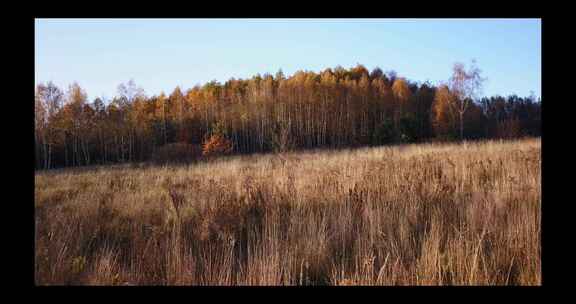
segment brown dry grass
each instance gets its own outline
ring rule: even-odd
[[[36,282],[41,285],[66,284],[123,285],[310,285],[541,285],[541,159],[539,138],[517,141],[416,145],[333,152],[318,152],[232,157],[189,166],[156,167],[122,166],[63,170],[37,173],[35,177],[36,256]]]

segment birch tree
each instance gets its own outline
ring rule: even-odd
[[[467,71],[463,63],[455,63],[453,67],[453,74],[449,81],[450,92],[455,96],[454,102],[450,103],[458,114],[459,118],[460,132],[460,140],[463,140],[464,124],[464,115],[470,104],[476,98],[480,91],[484,80],[480,75],[481,71],[476,65],[474,60]]]

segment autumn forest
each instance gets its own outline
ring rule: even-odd
[[[541,100],[534,97],[506,96],[480,96],[458,85],[458,75],[480,81],[479,69],[473,66],[468,71],[462,64],[454,64],[454,76],[441,85],[415,82],[377,68],[370,71],[361,64],[349,69],[338,67],[319,72],[299,71],[291,76],[285,76],[281,70],[275,74],[257,75],[249,79],[231,79],[222,84],[214,81],[185,90],[177,87],[168,95],[145,96],[144,90],[131,81],[118,87],[118,95],[106,102],[99,98],[89,101],[86,93],[76,82],[65,89],[58,87],[51,82],[38,84],[35,91],[35,167],[40,169],[128,162],[157,161],[192,161],[207,155],[232,153],[241,154],[321,148],[346,148],[420,142],[506,138],[541,136]]]

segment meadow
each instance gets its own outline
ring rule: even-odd
[[[144,164],[106,166],[41,171],[35,172],[35,279],[37,285],[541,285],[541,143],[539,138],[517,140],[420,144],[333,151],[312,151],[225,157],[188,165],[155,166]]]

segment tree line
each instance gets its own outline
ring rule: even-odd
[[[482,81],[479,69],[473,65],[468,71],[463,64],[455,64],[452,77],[445,84],[416,83],[377,68],[370,71],[360,64],[347,70],[339,66],[316,73],[311,71],[299,71],[287,78],[283,73],[257,75],[249,79],[231,79],[223,83],[213,81],[184,91],[177,86],[169,96],[163,93],[149,97],[132,81],[118,86],[118,94],[106,103],[100,97],[88,102],[86,92],[76,83],[69,86],[65,92],[51,82],[37,84],[35,92],[35,164],[38,169],[113,163],[149,161],[159,155],[184,155],[198,150],[193,147],[226,147],[220,150],[236,153],[248,153],[315,148],[340,148],[430,141],[493,138],[512,138],[526,136],[541,136],[541,100],[534,97],[503,96],[477,97]],[[181,153],[165,153],[178,148]]]

